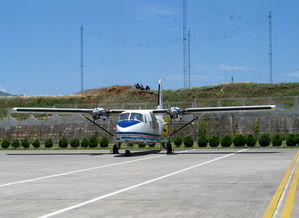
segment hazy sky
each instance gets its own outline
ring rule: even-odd
[[[156,89],[158,79],[162,78],[166,89],[183,88],[182,0],[0,0],[0,89],[11,93],[31,95],[38,94],[58,95],[75,93],[80,90],[80,24],[84,25],[84,89],[116,85],[129,85],[139,82],[147,84]],[[299,0],[188,0],[188,25],[191,31],[191,58],[192,86],[201,86],[229,82],[233,75],[235,81],[269,82],[268,59],[268,12],[272,10],[273,34],[273,82],[297,82],[299,78],[299,60],[298,56],[299,46]]]

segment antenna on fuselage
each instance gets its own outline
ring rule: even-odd
[[[157,109],[163,109],[163,96],[162,85],[162,81],[160,78],[158,85],[158,104]]]

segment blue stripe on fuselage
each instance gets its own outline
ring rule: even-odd
[[[141,123],[141,121],[135,120],[123,120],[118,122],[117,121],[117,125],[123,128],[129,127],[139,123]]]

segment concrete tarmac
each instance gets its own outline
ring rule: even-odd
[[[186,151],[177,151],[172,155],[166,155],[163,151],[159,153],[155,151],[132,151],[132,156],[126,158],[123,154],[115,155],[103,150],[51,151],[0,151],[0,217],[127,217],[241,217],[262,217],[279,184],[298,149],[218,149],[195,149]],[[299,214],[299,207],[294,205],[293,214]],[[298,189],[295,201],[298,202]]]

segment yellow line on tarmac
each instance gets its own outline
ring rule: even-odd
[[[288,194],[283,210],[281,217],[283,218],[287,218],[291,217],[292,212],[295,198],[296,194],[296,191],[299,178],[299,166],[297,166],[296,172],[294,174],[292,181],[291,186],[289,190]]]
[[[297,160],[297,159],[299,156],[299,152],[297,152],[289,167],[280,183],[267,208],[265,212],[264,213],[263,218],[272,218],[272,217],[274,213],[281,196],[282,193],[285,187],[289,177]]]

